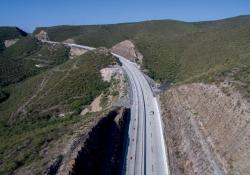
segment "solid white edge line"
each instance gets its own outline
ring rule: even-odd
[[[170,172],[168,164],[168,157],[167,159],[168,155],[166,153],[166,147],[165,142],[166,144],[164,137],[162,124],[162,120],[161,115],[158,104],[157,99],[158,98],[154,97],[154,101],[156,104],[157,112],[159,117],[157,117],[158,123],[159,121],[160,129],[160,134],[161,144],[162,142],[161,146],[162,152],[163,152],[165,156],[164,157],[164,164],[165,172],[167,172],[167,174],[165,175],[170,175]]]

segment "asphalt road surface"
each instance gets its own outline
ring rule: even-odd
[[[130,175],[169,175],[169,170],[167,160],[166,152],[161,119],[157,101],[153,94],[152,90],[143,74],[136,65],[125,58],[116,54],[112,54],[120,60],[124,69],[127,74],[132,92],[131,119],[129,129],[129,139],[127,155],[125,171],[125,174]]]

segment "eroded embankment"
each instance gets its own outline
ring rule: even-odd
[[[130,118],[130,109],[122,109],[116,110],[111,112],[105,117],[99,121],[97,125],[93,128],[83,146],[81,150],[79,151],[71,172],[70,173],[71,175],[90,174],[120,174],[123,167],[123,160],[124,156],[128,125]]]
[[[209,174],[249,174],[250,160],[249,149],[250,141],[250,105],[237,91],[233,90],[226,93],[219,86],[213,85],[207,85],[200,83],[193,83],[195,84],[184,85],[172,88],[162,95],[161,99],[162,105],[163,120],[166,126],[165,131],[169,154],[169,161],[172,174],[178,175]]]

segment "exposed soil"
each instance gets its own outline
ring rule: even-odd
[[[110,82],[112,77],[113,76],[117,73],[119,72],[120,68],[118,67],[113,67],[115,66],[111,67],[104,68],[100,70],[103,80],[106,81]]]
[[[111,65],[101,70],[100,70],[103,80],[108,82],[112,84],[111,85],[108,91],[109,92],[104,93],[101,100],[101,104],[102,108],[108,108],[114,106],[122,106],[129,107],[129,105],[127,105],[128,99],[128,94],[127,92],[128,88],[128,83],[126,82],[125,75],[122,69],[119,65]]]
[[[163,113],[163,120],[165,124],[165,135],[168,147],[170,165],[172,174],[178,175],[181,174],[189,175],[198,174],[250,174],[250,126],[250,104],[233,88],[227,87],[227,91],[223,90],[224,85],[207,85],[199,83],[184,85],[178,87],[174,87],[164,93],[161,97]]]
[[[142,62],[143,56],[136,48],[132,41],[128,40],[124,40],[126,41],[123,41],[117,44],[111,48],[111,51],[124,57],[131,60],[131,61],[136,62],[141,64]]]
[[[101,96],[102,95],[99,96],[92,102],[90,106],[91,110],[91,112],[97,112],[102,110],[102,107],[100,106]]]
[[[7,48],[13,45],[18,41],[20,40],[18,38],[16,39],[5,40],[4,43],[5,47]]]
[[[75,40],[70,38],[68,40],[67,38],[64,42],[63,40],[64,43],[75,44]]]
[[[87,52],[88,50],[80,48],[72,47],[70,49],[70,57],[69,55],[70,59],[72,59],[83,54]]]
[[[39,40],[49,40],[48,33],[43,30],[42,30],[37,34],[34,36]]]

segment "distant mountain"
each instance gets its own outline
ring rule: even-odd
[[[103,46],[110,47],[124,40],[132,40],[141,53],[144,55],[143,66],[148,70],[151,77],[162,82],[178,82],[203,76],[213,72],[218,74],[248,60],[250,50],[249,46],[250,36],[250,15],[236,17],[216,21],[194,22],[185,22],[170,20],[161,20],[119,24],[105,25],[68,26],[59,26],[38,28],[33,32],[36,34],[43,30],[51,40],[62,41],[69,39],[73,39],[77,43],[96,47]]]
[[[22,37],[24,37],[28,35],[29,34],[17,27],[0,27],[0,41],[4,41],[5,40],[17,38]]]
[[[28,34],[19,28],[17,27],[0,27],[0,55],[1,53],[5,48],[5,41],[8,40],[20,38],[27,36]]]

